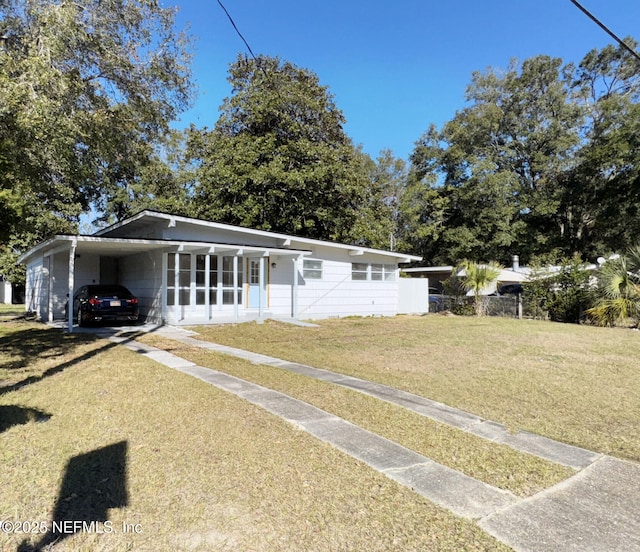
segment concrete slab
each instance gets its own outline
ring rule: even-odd
[[[498,489],[434,462],[430,462],[401,469],[386,469],[385,474],[402,484],[407,486],[433,502],[452,511],[460,516],[473,519],[481,518],[515,503],[519,499],[510,492]]]
[[[301,422],[302,427],[311,434],[333,445],[344,452],[362,461],[377,470],[382,471],[392,468],[401,468],[430,461],[429,459],[404,447],[339,418],[333,419],[305,422]]]
[[[143,355],[159,363],[167,366],[173,368],[194,367],[194,363],[172,354],[162,350],[117,336],[109,337],[109,340],[120,344],[135,352]]]
[[[322,369],[315,368],[310,366],[284,361],[275,361],[268,364],[268,365],[277,367],[302,375],[323,381],[335,383],[344,379],[345,376],[337,373]]]
[[[573,477],[535,496],[486,517],[479,523],[482,528],[518,552],[625,552],[640,551],[640,465],[609,457],[603,457]]]
[[[532,433],[522,431],[512,435],[508,433],[504,443],[514,448],[578,470],[586,468],[601,457],[601,454],[581,448],[560,442]]]
[[[241,397],[288,421],[299,425],[304,422],[305,426],[312,422],[320,420],[339,420],[339,418],[313,406],[283,394],[266,388],[255,390],[250,390],[240,394]]]
[[[475,415],[417,395],[381,384],[348,376],[336,382],[337,384],[401,406],[439,422],[464,430],[476,423],[481,422],[480,418]]]

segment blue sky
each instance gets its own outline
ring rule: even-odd
[[[568,0],[396,0],[392,2],[377,0],[222,0],[255,53],[276,56],[313,71],[330,91],[347,120],[346,133],[374,159],[382,149],[391,148],[397,157],[407,159],[418,139],[432,122],[439,127],[464,106],[464,93],[473,71],[489,67],[506,68],[513,57],[521,61],[539,53],[560,57],[566,62],[578,62],[591,48],[600,48],[614,41]],[[231,94],[227,79],[228,67],[246,48],[215,0],[165,0],[167,5],[176,4],[179,9],[177,26],[190,25],[189,31],[195,38],[194,76],[198,89],[198,96],[192,109],[182,115],[183,126],[214,127],[223,98]],[[636,0],[581,0],[581,4],[619,36],[640,38],[640,2]]]

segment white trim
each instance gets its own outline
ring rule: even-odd
[[[286,248],[293,243],[308,245],[319,245],[339,249],[347,249],[357,255],[368,253],[387,256],[397,259],[401,263],[405,263],[422,260],[422,257],[387,251],[361,247],[356,248],[352,245],[344,244],[309,238],[299,237],[273,232],[248,228],[186,217],[167,214],[149,210],[145,210],[127,219],[94,233],[95,236],[103,236],[134,222],[147,218],[166,220],[173,220],[177,222],[230,231],[241,234],[274,238],[280,241]]]
[[[57,235],[52,238],[37,245],[19,257],[17,263],[23,263],[41,251],[44,257],[52,254],[48,250],[49,246],[59,243],[60,247],[54,247],[53,252],[65,251],[70,243],[75,243],[77,248],[82,251],[88,247],[94,252],[102,253],[101,249],[117,251],[121,254],[130,254],[155,249],[170,248],[182,253],[192,253],[209,251],[213,247],[217,253],[225,253],[241,255],[249,253],[255,253],[266,256],[272,255],[310,255],[311,251],[306,250],[286,249],[258,246],[253,246],[203,242],[192,242],[181,240],[168,240],[125,238],[116,238],[73,235]]]

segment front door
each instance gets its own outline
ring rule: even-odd
[[[260,263],[263,259],[249,259],[248,268],[248,308],[259,308],[260,304]]]

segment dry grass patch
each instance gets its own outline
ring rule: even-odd
[[[536,321],[487,318],[447,317],[434,315],[422,317],[339,319],[323,321],[316,329],[275,323],[198,327],[202,338],[383,383],[421,395],[505,424],[513,430],[523,429],[571,444],[633,460],[640,461],[640,369],[640,333],[631,330],[601,328]]]
[[[2,406],[47,414],[16,421],[0,433],[0,512],[4,520],[49,521],[64,514],[85,520],[87,510],[112,522],[113,533],[79,532],[57,542],[52,550],[251,550],[258,551],[299,550],[429,550],[452,551],[509,550],[470,522],[459,519],[355,460],[260,409],[200,381],[157,364],[126,349],[102,340],[80,341],[76,349],[69,347],[57,359],[67,367],[2,395]],[[57,366],[46,354],[28,359],[13,344],[20,333],[37,329],[25,324],[16,324],[0,338],[0,353],[5,364],[17,353],[23,368],[36,377]],[[0,534],[0,549],[15,550],[24,539],[35,545],[43,536]],[[50,344],[67,347],[66,335],[51,329]],[[124,534],[121,523],[139,524],[140,532]]]
[[[306,402],[398,443],[440,463],[487,483],[522,496],[532,495],[561,481],[574,474],[573,470],[483,439],[460,430],[432,420],[393,404],[329,383],[316,380],[278,368],[254,365],[247,362],[151,335],[141,336],[143,341],[187,359],[199,365],[222,371],[278,391]]]

